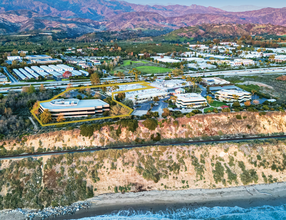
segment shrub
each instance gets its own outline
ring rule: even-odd
[[[185,117],[189,118],[195,115],[196,114],[192,112],[185,115],[187,116]]]
[[[114,188],[114,192],[117,193],[118,193],[118,187],[116,185]]]
[[[92,125],[88,125],[84,124],[80,126],[80,133],[81,135],[86,137],[90,137],[92,136],[94,131],[94,127]]]
[[[119,137],[121,134],[121,128],[120,125],[116,131],[116,135]]]
[[[242,119],[241,115],[236,115],[237,120],[238,119]]]
[[[154,134],[151,135],[151,139],[154,141],[160,141],[161,140],[161,136],[158,132],[154,138]]]
[[[240,107],[241,106],[239,102],[237,101],[233,102],[233,103],[232,107],[237,108],[235,107]]]
[[[143,122],[143,125],[150,130],[155,130],[158,125],[158,121],[154,119],[150,118],[146,120]]]
[[[221,182],[222,182],[224,175],[224,168],[221,164],[220,162],[216,162],[215,166],[215,170],[213,170],[213,177],[216,183]]]

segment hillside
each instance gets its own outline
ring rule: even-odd
[[[146,30],[170,29],[175,30],[181,27],[185,27],[206,24],[226,24],[230,23],[235,24],[269,24],[286,26],[286,8],[265,8],[258,10],[243,12],[228,12],[217,8],[194,5],[189,6],[179,5],[171,5],[167,6],[157,5],[144,5],[134,4],[122,1],[88,0],[79,1],[53,0],[49,1],[45,0],[15,0],[17,1],[2,0],[0,3],[0,33],[13,33],[28,30],[45,30],[54,29],[68,31],[72,31],[76,33],[89,33],[101,30],[113,30],[148,29]]]
[[[65,18],[76,17],[91,19],[96,20],[103,20],[122,13],[131,12],[156,12],[163,16],[168,17],[191,14],[196,13],[220,13],[224,11],[217,8],[210,7],[206,7],[197,5],[186,6],[182,5],[168,5],[170,6],[154,5],[152,6],[148,5],[134,4],[123,1],[117,1],[113,0],[109,1],[105,0],[84,0],[78,1],[68,0],[70,1],[62,0],[16,0],[12,1],[8,0],[2,0],[0,3],[0,12],[6,12],[10,10],[17,10],[21,9],[32,10],[43,15],[65,17]]]
[[[262,25],[258,24],[204,24],[202,25],[198,25],[190,27],[181,28],[159,37],[161,38],[159,39],[164,41],[186,42],[191,40],[195,38],[198,39],[225,38],[230,38],[239,37],[245,35],[284,35],[286,32],[286,27],[282,26],[267,24]],[[155,39],[159,40],[156,37]]]
[[[4,13],[0,13],[0,34],[5,34],[21,32],[39,30],[43,31],[58,30],[70,33],[74,35],[78,35],[93,32],[100,30],[100,26],[99,22],[93,20],[80,18],[63,18],[57,17],[43,16],[37,13],[33,12],[29,10],[19,10],[17,11],[11,11]]]
[[[225,143],[217,145],[160,146],[120,150],[108,150],[104,151],[70,154],[55,156],[45,156],[41,158],[32,158],[16,160],[5,160],[0,162],[0,209],[11,209],[28,207],[40,209],[50,206],[68,205],[76,201],[83,200],[104,193],[135,192],[157,190],[213,189],[254,184],[260,184],[286,181],[286,153],[285,140],[273,140],[265,142]]]
[[[5,151],[0,151],[0,155],[5,155],[18,154],[26,152],[39,152],[55,150],[80,149],[97,146],[117,146],[123,144],[149,143],[152,144],[154,140],[188,140],[192,139],[194,140],[211,138],[216,139],[228,137],[241,137],[244,135],[266,135],[274,133],[280,133],[286,131],[286,113],[282,112],[270,112],[265,115],[251,112],[243,112],[238,114],[244,119],[237,119],[237,113],[226,113],[202,115],[196,115],[189,118],[186,117],[174,119],[171,118],[158,121],[158,126],[152,131],[139,121],[137,128],[137,124],[130,123],[134,126],[129,127],[125,124],[102,125],[93,132],[91,136],[81,135],[80,129],[76,129],[68,131],[56,131],[33,135],[25,136],[21,138],[1,141],[0,144]],[[118,129],[122,131],[119,134],[117,131]]]

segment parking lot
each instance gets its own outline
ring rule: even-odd
[[[152,102],[154,105],[152,109],[150,110],[153,112],[158,112],[160,116],[163,112],[163,109],[168,107],[168,103],[165,103],[164,101],[169,99],[169,97],[166,98],[162,99],[160,99],[157,103],[153,101],[149,101],[142,103],[140,103],[135,106],[134,105],[134,110],[135,110],[133,114],[136,115],[142,115],[146,114],[151,107]]]

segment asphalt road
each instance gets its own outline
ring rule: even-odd
[[[285,139],[286,135],[280,135],[276,136],[258,137],[233,138],[227,139],[213,140],[193,141],[192,140],[188,141],[175,142],[165,143],[155,143],[151,144],[131,145],[126,145],[114,147],[115,146],[103,148],[101,147],[95,147],[91,149],[82,149],[71,151],[46,152],[44,153],[24,154],[21,155],[3,156],[0,157],[0,160],[17,159],[22,159],[30,157],[40,157],[50,155],[59,155],[67,153],[91,152],[94,152],[102,150],[115,149],[129,149],[141,147],[152,146],[160,146],[181,145],[199,144],[204,143],[210,143],[233,142],[240,142],[252,140],[257,140],[278,139]]]
[[[11,75],[13,74],[10,74],[6,67],[0,67],[3,68],[4,71],[8,76],[12,84],[13,83],[18,83],[18,80],[13,76]]]

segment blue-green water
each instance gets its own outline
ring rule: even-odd
[[[248,208],[232,207],[214,207],[210,208],[206,207],[202,207],[195,209],[186,208],[174,209],[169,209],[165,211],[160,211],[156,213],[130,210],[119,211],[115,213],[111,214],[92,217],[83,218],[80,220],[145,220],[165,220],[169,219],[190,220],[194,219],[195,220],[201,219],[214,220],[278,220],[282,220],[286,219],[286,204],[279,206],[264,206]]]

